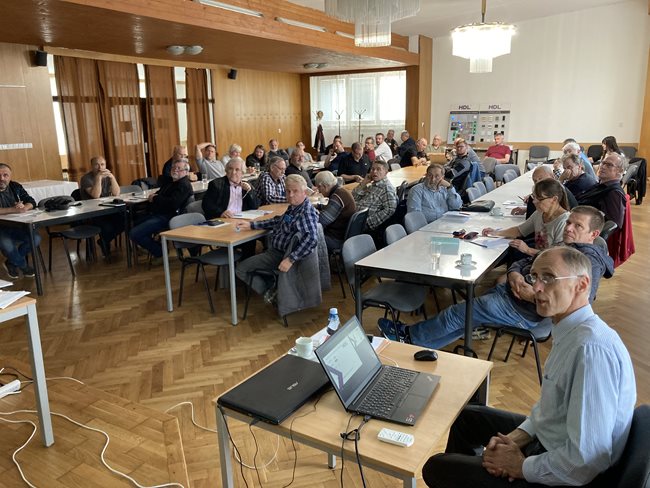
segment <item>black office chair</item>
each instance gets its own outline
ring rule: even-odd
[[[360,209],[352,215],[349,221],[345,234],[344,241],[350,238],[362,234],[365,228],[368,215],[368,208]],[[342,247],[340,248],[330,250],[330,256],[334,259],[336,272],[340,283],[343,298],[346,298],[346,295],[342,277],[345,273],[341,258]]]
[[[602,237],[606,242],[608,239],[617,228],[617,224],[613,221],[606,221],[604,224],[602,231],[601,229],[600,237]]]

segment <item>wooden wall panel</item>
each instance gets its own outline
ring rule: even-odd
[[[281,147],[286,148],[294,145],[302,136],[301,82],[300,75],[239,69],[235,81],[227,78],[229,68],[212,69],[213,96],[215,100],[215,124],[217,149],[220,155],[225,154],[230,144],[236,143],[242,146],[244,157],[252,152],[255,145],[262,144],[268,149],[268,141],[272,138],[278,139]]]
[[[425,137],[428,141],[431,136],[430,132],[431,114],[432,84],[432,39],[424,36],[419,36],[419,66],[408,66],[406,69],[406,109],[405,126],[413,138]]]
[[[650,50],[649,48],[648,64],[646,74],[646,84],[645,89],[644,104],[638,150],[639,156],[646,158],[650,157]]]
[[[61,161],[59,156],[53,109],[47,67],[31,67],[31,53],[37,47],[24,45],[0,43],[0,119],[0,144],[32,143],[32,148],[24,149],[0,150],[0,161],[10,164],[13,169],[13,178],[18,181],[45,179],[62,180]]]

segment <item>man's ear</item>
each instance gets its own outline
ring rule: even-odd
[[[591,281],[589,277],[587,276],[579,276],[577,286],[576,284],[576,289],[581,293],[587,292],[588,296],[591,290]]]

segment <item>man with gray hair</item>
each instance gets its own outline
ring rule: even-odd
[[[566,153],[560,158],[564,170],[559,179],[560,183],[564,184],[565,188],[571,192],[574,196],[578,197],[583,193],[598,184],[596,178],[591,177],[585,173],[583,163],[577,154],[570,153]]]
[[[286,195],[285,180],[286,162],[281,156],[274,156],[269,159],[267,171],[262,173],[259,179],[257,193],[260,205],[266,205],[276,203],[283,203],[287,202]]]
[[[202,208],[207,219],[211,219],[219,217],[228,218],[233,218],[237,214],[244,211],[258,208],[258,202],[255,192],[247,182],[242,181],[245,165],[244,161],[239,157],[235,157],[230,159],[226,165],[226,176],[212,180],[209,184],[206,192],[202,200]]]
[[[583,152],[581,147],[573,138],[569,138],[564,140],[563,145],[564,143],[563,149],[562,147],[563,154],[571,153],[579,156],[583,164],[584,170],[587,175],[591,176],[596,180],[596,175],[591,162],[584,152]]]
[[[625,216],[626,206],[626,195],[621,186],[620,181],[624,171],[624,166],[625,162],[624,157],[617,153],[611,152],[604,157],[598,167],[598,173],[599,183],[589,190],[581,194],[578,200],[581,205],[590,205],[600,210],[604,213],[607,220],[611,220],[617,224],[618,229],[622,228]]]
[[[394,214],[398,204],[396,192],[394,187],[387,178],[388,168],[388,164],[384,162],[376,160],[372,165],[370,170],[366,176],[357,187],[353,190],[352,194],[358,208],[368,208],[368,217],[366,223],[367,229],[374,231],[377,229]]]
[[[590,306],[591,266],[589,259],[577,250],[565,247],[547,249],[539,254],[528,275],[537,313],[541,316],[552,318],[554,342],[545,364],[545,378],[541,387],[540,398],[527,416],[483,406],[466,406],[452,425],[445,453],[431,457],[423,468],[423,479],[429,487],[442,488],[462,486],[500,487],[557,486],[611,486],[604,473],[621,458],[630,431],[636,398],[636,388],[633,366],[628,352],[617,333],[595,314]]]
[[[329,171],[320,171],[315,178],[315,185],[318,190],[323,196],[328,198],[327,204],[318,204],[317,208],[319,211],[319,220],[324,229],[325,238],[328,250],[341,249],[348,224],[351,217],[357,210],[356,204],[352,195],[347,189],[339,185],[336,177]]]
[[[236,144],[231,144],[228,150],[228,153],[222,157],[221,161],[225,166],[229,160],[233,158],[237,158],[241,157],[241,155],[242,149],[240,145]]]
[[[292,267],[294,263],[306,257],[316,248],[318,241],[318,214],[307,197],[307,185],[303,177],[299,175],[288,175],[286,179],[286,193],[289,206],[284,214],[267,220],[257,221],[237,221],[235,225],[238,230],[272,229],[271,244],[266,251],[242,261],[237,267],[236,272],[238,277],[248,285],[251,273],[262,270],[285,273]],[[251,286],[257,292],[264,295],[265,301],[274,302],[277,291],[274,287],[275,280],[271,276],[267,279],[261,278],[252,280]],[[293,238],[296,233],[300,233],[300,241],[289,253],[285,258]]]

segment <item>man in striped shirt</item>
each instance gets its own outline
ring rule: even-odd
[[[316,248],[318,241],[318,214],[307,197],[307,183],[301,175],[288,175],[286,179],[286,190],[288,206],[287,210],[283,215],[261,221],[240,221],[236,222],[236,228],[241,230],[272,229],[271,246],[263,253],[250,257],[239,264],[236,271],[238,278],[249,284],[250,273],[261,270],[288,272],[294,263],[306,257]],[[268,280],[253,280],[252,286],[255,291],[265,295],[265,300],[272,301],[275,291],[273,287],[274,281],[270,276]],[[299,242],[293,249],[289,249],[292,239],[297,232],[302,236]]]
[[[274,156],[269,159],[268,167],[268,171],[263,173],[260,177],[257,192],[260,205],[265,205],[277,203],[284,203],[288,200],[286,198],[285,179],[286,163],[282,157]]]
[[[388,168],[388,164],[382,161],[376,160],[366,176],[357,187],[353,190],[352,194],[359,209],[364,208],[369,208],[368,215],[366,224],[367,228],[372,231],[376,229],[394,214],[398,204],[396,192],[394,187],[387,178]]]

